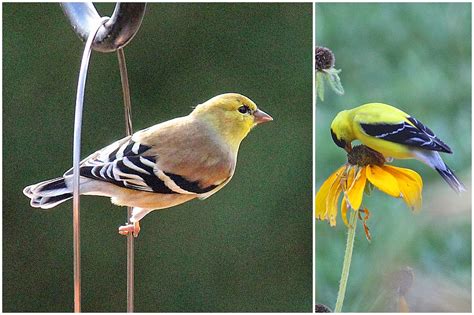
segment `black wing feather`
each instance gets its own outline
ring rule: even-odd
[[[152,167],[144,163],[140,159],[137,155],[133,157],[126,157],[113,163],[109,163],[95,166],[84,166],[80,167],[80,175],[86,177],[111,183],[121,187],[143,191],[147,191],[165,194],[177,194],[172,190],[166,186],[164,182],[154,174]],[[125,160],[144,170],[145,172],[135,170],[124,164],[124,160]],[[143,184],[138,186],[134,181],[138,178]],[[146,157],[147,161],[154,162],[154,159],[150,157]]]
[[[216,188],[216,185],[211,185],[205,188],[201,188],[198,181],[190,181],[178,174],[163,172],[180,190],[175,191],[171,188],[159,177],[155,174],[154,169],[156,162],[154,157],[142,155],[151,148],[145,145],[139,144],[131,140],[124,142],[118,142],[116,147],[106,155],[100,155],[89,160],[84,160],[80,167],[80,176],[111,183],[118,186],[135,190],[152,192],[164,194],[178,194],[183,192],[201,194],[209,192]],[[73,175],[71,170],[64,175]]]
[[[451,149],[433,133],[434,132],[416,119],[412,117],[406,117],[412,124],[407,122],[403,122],[396,124],[373,124],[359,123],[365,133],[371,136],[388,141],[396,143],[408,145],[421,148],[426,150],[439,151],[448,153],[452,153]]]

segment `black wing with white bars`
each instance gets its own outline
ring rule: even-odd
[[[407,117],[407,119],[410,123],[405,121],[397,124],[374,124],[362,123],[360,124],[365,133],[371,136],[388,141],[396,143],[408,145],[434,151],[439,151],[448,153],[452,153],[451,149],[433,133],[434,132],[416,119],[412,117]]]
[[[213,185],[203,188],[199,187],[199,182],[195,182],[189,181],[182,176],[164,171],[157,168],[155,157],[142,155],[151,148],[150,147],[131,140],[131,138],[126,138],[110,145],[101,152],[94,154],[87,158],[81,163],[80,170],[80,176],[111,183],[121,187],[142,191],[152,192],[164,194],[203,194],[211,191],[218,186]],[[72,168],[65,175],[72,175]]]

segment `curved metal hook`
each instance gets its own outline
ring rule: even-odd
[[[94,50],[102,52],[113,52],[122,47],[128,44],[137,32],[141,25],[144,16],[146,5],[145,3],[117,3],[111,18],[99,29],[92,46]],[[85,42],[88,38],[89,34],[97,24],[101,18],[93,4],[88,2],[79,3],[69,2],[65,2],[61,4],[63,11],[71,23],[76,34]]]

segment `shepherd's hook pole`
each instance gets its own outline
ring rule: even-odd
[[[81,312],[81,288],[80,265],[80,210],[79,198],[80,192],[79,187],[80,139],[81,133],[84,91],[89,58],[92,49],[103,52],[112,52],[116,50],[118,54],[124,100],[126,131],[127,135],[132,134],[130,94],[123,47],[129,43],[138,30],[143,19],[146,7],[145,3],[117,3],[111,18],[101,18],[92,3],[62,3],[61,5],[65,14],[68,18],[76,33],[83,41],[87,40],[81,65],[76,102],[76,108],[74,132],[73,173],[73,241],[74,263],[74,312]],[[134,276],[134,249],[133,236],[127,237],[127,312],[133,312]],[[128,208],[128,219],[131,215],[131,208]]]
[[[82,119],[84,94],[88,67],[91,53],[91,47],[96,33],[101,26],[110,18],[104,17],[99,22],[96,27],[96,30],[90,33],[83,52],[77,88],[74,130],[73,157],[73,252],[74,260],[73,264],[74,274],[74,312],[81,312],[81,296],[80,243],[80,204],[79,200],[80,190],[80,181],[79,172]]]

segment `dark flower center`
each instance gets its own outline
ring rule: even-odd
[[[323,304],[316,304],[315,307],[315,312],[319,313],[320,312],[326,312],[330,313],[332,312],[330,308]]]
[[[335,63],[335,59],[334,55],[331,50],[325,47],[316,46],[315,53],[315,69],[318,71],[323,71],[321,70],[329,69],[333,67]]]
[[[363,167],[368,165],[372,165],[383,166],[385,162],[385,157],[380,153],[364,145],[359,145],[354,147],[347,155],[348,163],[352,165],[357,165]]]

